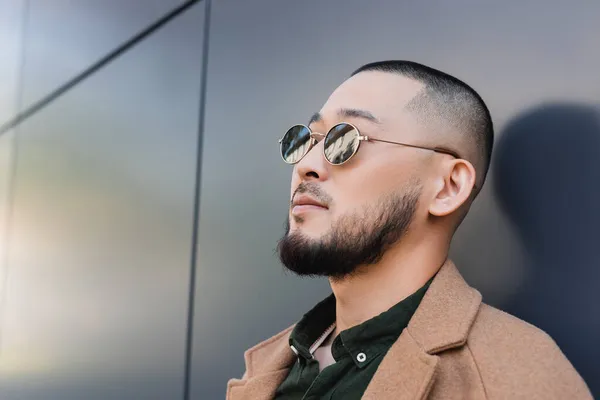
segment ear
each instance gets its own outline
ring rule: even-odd
[[[444,173],[436,180],[436,184],[434,196],[429,207],[429,214],[436,216],[446,216],[454,212],[467,202],[471,196],[474,186],[476,178],[476,173],[472,164],[466,160],[460,159],[455,159],[448,162],[443,168]]]

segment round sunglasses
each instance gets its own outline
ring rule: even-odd
[[[388,143],[414,148],[432,151],[449,155],[456,158],[460,158],[458,154],[450,150],[436,147],[428,147],[377,139],[367,136],[363,136],[355,126],[349,123],[342,122],[332,127],[327,134],[324,134],[312,132],[310,128],[301,124],[292,126],[279,141],[281,148],[281,155],[284,161],[289,164],[296,164],[309,152],[312,147],[318,143],[317,137],[324,138],[324,143],[323,150],[325,159],[332,165],[342,165],[351,159],[358,152],[361,141],[368,141]]]

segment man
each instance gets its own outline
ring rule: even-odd
[[[592,397],[583,381],[550,337],[531,325],[482,303],[480,293],[467,285],[448,256],[451,239],[484,182],[490,161],[493,141],[493,128],[489,111],[478,94],[462,81],[426,66],[406,61],[387,61],[364,65],[334,91],[320,111],[312,117],[308,126],[295,125],[281,138],[281,155],[286,163],[294,164],[288,230],[277,247],[283,266],[301,276],[328,276],[333,294],[315,306],[295,325],[245,352],[246,371],[242,379],[229,381],[227,399],[343,399],[588,399]]]

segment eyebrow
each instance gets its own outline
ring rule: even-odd
[[[369,111],[358,109],[343,108],[338,110],[337,115],[342,118],[359,118],[364,119],[377,124],[381,124],[381,121],[371,113]],[[317,111],[310,119],[308,125],[314,123],[323,121],[322,115]]]

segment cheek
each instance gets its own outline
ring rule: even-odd
[[[369,174],[350,174],[342,180],[344,181],[338,183],[335,195],[335,212],[336,216],[350,212],[361,208],[376,201],[390,183],[386,184],[385,180],[380,177]]]
[[[360,208],[375,203],[380,200],[382,196],[402,190],[415,176],[407,165],[400,165],[388,162],[386,163],[373,163],[372,168],[357,168],[347,174],[336,179],[338,188],[336,201],[340,206],[340,211],[345,212],[355,208]]]

